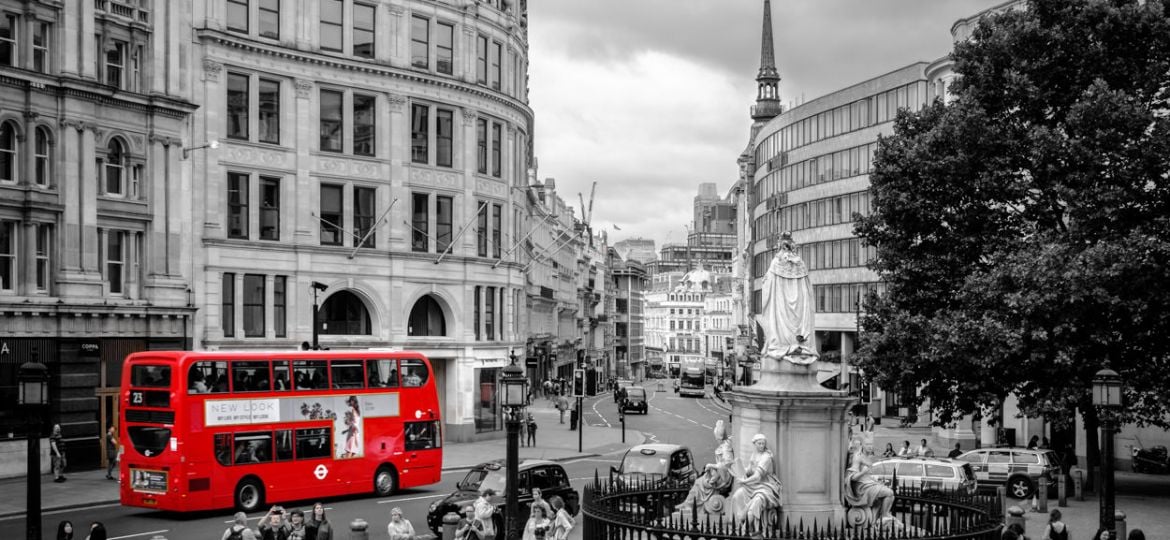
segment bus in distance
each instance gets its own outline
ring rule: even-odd
[[[696,361],[684,360],[680,366],[680,371],[679,392],[680,396],[692,396],[703,397],[705,394],[705,371],[703,361],[700,359]]]
[[[387,496],[399,489],[438,483],[442,466],[441,415],[430,360],[416,352],[341,350],[242,352],[147,351],[132,354],[124,360],[121,383],[119,437],[124,449],[120,465],[120,500],[123,505],[181,512],[228,508],[251,512],[275,502],[364,493]]]

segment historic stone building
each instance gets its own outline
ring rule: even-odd
[[[316,341],[325,348],[399,347],[424,352],[435,366],[448,441],[463,441],[492,436],[503,428],[497,393],[498,377],[513,351],[522,363],[526,353],[522,317],[526,301],[523,253],[515,248],[528,212],[526,196],[533,121],[527,94],[528,47],[524,3],[496,1],[348,0],[198,0],[194,2],[193,92],[201,107],[192,120],[195,143],[219,144],[190,153],[194,184],[191,227],[198,255],[194,263],[195,347],[211,349],[293,348]]]
[[[36,358],[50,369],[51,387],[49,418],[62,426],[74,466],[95,466],[105,457],[101,437],[116,418],[116,401],[123,357],[132,351],[190,347],[194,299],[190,291],[192,215],[189,201],[194,185],[183,169],[184,147],[190,144],[188,126],[196,98],[190,75],[190,5],[185,2],[114,1],[4,0],[0,2],[0,344],[0,453],[6,456],[24,444],[25,419],[18,416],[16,382],[18,365]],[[23,461],[3,460],[0,475],[23,473]]]

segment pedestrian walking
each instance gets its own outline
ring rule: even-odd
[[[898,452],[898,457],[909,457],[914,455],[914,452],[910,445],[910,443],[908,440],[904,440],[903,445]]]
[[[307,540],[333,540],[333,533],[331,525],[326,516],[322,502],[316,502],[313,507],[310,515],[306,522],[306,536]]]
[[[90,531],[85,540],[107,540],[107,532],[104,526],[101,522],[91,522]]]
[[[111,425],[107,430],[106,439],[107,463],[107,468],[106,479],[113,480],[117,479],[112,474],[117,470],[119,459],[119,446],[117,436],[117,430],[115,426]]]
[[[948,458],[955,459],[959,457],[963,452],[962,452],[960,443],[956,443],[954,448],[948,454]]]
[[[524,528],[523,533],[522,540],[546,540],[549,531],[552,525],[544,507],[533,504],[530,510],[530,516]]]
[[[560,424],[564,424],[564,417],[565,413],[569,408],[569,403],[568,399],[564,396],[559,396],[556,403],[556,407],[560,414]]]
[[[495,527],[492,517],[495,511],[495,505],[489,500],[495,495],[495,491],[490,488],[485,488],[481,493],[479,498],[474,503],[474,511],[475,523],[473,527],[480,540],[494,540],[496,534]]]
[[[415,531],[410,521],[403,518],[401,507],[395,507],[391,509],[391,518],[387,528],[388,533],[390,540],[413,540],[415,536]]]
[[[926,439],[920,439],[920,446],[915,450],[914,455],[920,457],[934,457],[934,451],[931,449],[929,447]]]
[[[72,523],[67,520],[59,522],[57,529],[56,540],[74,540],[74,532]]]
[[[521,417],[519,424],[519,442],[521,447],[527,446],[527,430],[528,428],[526,418]]]
[[[59,424],[54,424],[50,438],[51,464],[52,471],[54,475],[54,482],[60,483],[67,480],[63,473],[66,466],[66,461],[65,448],[61,428]]]
[[[553,520],[553,529],[552,540],[567,540],[571,531],[575,526],[575,521],[571,515],[567,512],[563,499],[558,496],[553,496],[550,500],[551,505],[555,513]]]
[[[554,513],[550,504],[542,498],[542,489],[534,486],[531,491],[533,499],[529,506],[533,507],[540,506],[544,507],[545,512],[545,516],[551,519]]]
[[[528,446],[534,447],[536,443],[536,438],[537,424],[532,413],[529,413],[526,422],[528,430],[527,432],[528,442]]]
[[[1055,508],[1050,511],[1050,518],[1041,540],[1068,540],[1069,535],[1066,525],[1061,521],[1062,517],[1060,510]],[[1131,540],[1133,540],[1131,535]]]
[[[233,524],[228,527],[222,535],[221,540],[256,540],[256,535],[247,525],[247,515],[243,512],[236,512],[234,515]]]

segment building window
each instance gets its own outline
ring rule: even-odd
[[[474,338],[476,341],[480,341],[482,337],[481,333],[482,323],[481,299],[483,286],[475,286],[473,300],[473,316]]]
[[[492,257],[498,259],[501,257],[501,245],[502,237],[501,233],[502,227],[502,206],[498,204],[492,204]]]
[[[249,77],[243,74],[229,73],[227,84],[227,116],[228,120],[227,133],[228,138],[243,139],[248,139],[248,127],[249,123],[248,114],[249,104],[248,100],[249,86]]]
[[[19,23],[19,19],[17,15],[11,14],[4,14],[0,19],[0,65],[11,66],[16,66],[17,56],[17,35]]]
[[[491,131],[492,139],[491,144],[492,176],[497,177],[502,177],[502,125],[498,123],[493,123]]]
[[[272,39],[280,39],[280,0],[260,0],[258,7],[258,16],[259,36]]]
[[[260,211],[260,239],[278,241],[280,237],[280,178],[261,176],[260,181],[260,196],[261,200]]]
[[[227,189],[228,215],[228,229],[227,234],[229,238],[247,239],[249,235],[249,212],[248,208],[249,196],[249,175],[244,173],[229,172]]]
[[[440,252],[445,252],[451,244],[453,227],[453,199],[449,196],[436,196],[436,250]]]
[[[343,134],[342,130],[343,122],[343,92],[320,90],[320,151],[343,152]]]
[[[422,193],[414,193],[412,196],[412,251],[417,252],[427,252],[428,248],[429,203],[429,195]]]
[[[50,135],[46,127],[38,127],[35,131],[34,154],[34,180],[37,186],[47,186],[50,184],[51,162],[51,142]]]
[[[286,328],[287,308],[287,276],[274,276],[273,299],[273,312],[275,337],[287,337],[287,332]]]
[[[502,45],[498,42],[493,41],[489,50],[489,68],[488,72],[489,78],[488,82],[490,87],[495,90],[499,90],[501,83],[501,67]]]
[[[15,289],[16,272],[17,264],[16,222],[8,221],[0,221],[0,290],[11,291]]]
[[[105,52],[105,82],[107,85],[125,89],[124,71],[126,63],[127,43],[119,40],[108,40]]]
[[[372,331],[371,320],[367,309],[360,299],[351,292],[343,290],[331,295],[322,306],[323,320],[322,333],[333,335],[369,335]]]
[[[235,273],[225,273],[222,275],[221,298],[221,328],[225,337],[233,337],[235,334],[234,311],[235,289]]]
[[[344,4],[343,0],[321,0],[320,9],[320,47],[324,50],[341,52],[343,50]]]
[[[275,80],[259,79],[258,92],[258,136],[260,142],[279,144],[280,140],[280,82]]]
[[[323,184],[320,188],[320,244],[325,245],[342,245],[342,236],[343,196],[342,185],[329,185]]]
[[[106,280],[110,294],[124,294],[125,284],[126,240],[126,233],[121,231],[108,231],[106,235]]]
[[[0,123],[0,181],[9,182],[15,182],[16,178],[16,149],[17,140],[16,133],[16,129],[11,122]]]
[[[486,209],[486,203],[479,203],[477,206],[477,254],[481,257],[488,257],[488,239],[489,235],[488,222],[489,221]]]
[[[361,247],[372,248],[376,247],[376,236],[373,229],[375,225],[376,190],[371,188],[354,187],[354,206],[352,220],[352,226],[355,240]]]
[[[245,274],[243,283],[244,303],[244,337],[265,337],[265,275]]]
[[[35,22],[32,26],[32,67],[34,71],[41,73],[48,73],[49,67],[49,55],[48,53],[50,24],[43,22]]]
[[[436,166],[451,167],[453,163],[453,110],[437,109],[437,121],[436,140],[437,144],[436,161]]]
[[[376,111],[374,96],[353,94],[353,154],[371,156],[375,155]]]
[[[429,110],[428,106],[415,103],[412,107],[412,162],[419,163],[428,163],[429,122],[428,118]]]
[[[353,55],[364,58],[374,58],[375,50],[376,10],[374,6],[355,3],[353,7],[353,28],[352,32],[353,46]]]
[[[36,226],[35,267],[35,287],[37,291],[46,292],[49,290],[50,275],[50,259],[52,235],[52,226],[47,224],[40,224]]]
[[[238,32],[247,33],[249,29],[249,6],[247,0],[227,0],[227,16],[226,20],[228,30]]]
[[[437,59],[436,68],[439,73],[448,74],[453,74],[454,44],[454,26],[448,23],[439,23],[436,38],[436,53]]]
[[[412,308],[409,316],[408,331],[408,336],[446,336],[445,318],[442,309],[436,300],[431,295],[425,295],[416,302]]]
[[[412,17],[411,32],[411,54],[412,66],[424,69],[429,68],[429,19],[415,15]]]
[[[476,70],[477,82],[481,84],[487,84],[488,64],[488,40],[486,36],[478,35],[476,42]]]
[[[496,287],[488,286],[486,290],[484,306],[484,332],[487,341],[493,341],[496,337],[495,331],[496,319]]]
[[[113,139],[108,143],[105,164],[105,194],[113,196],[125,196],[125,189],[126,171],[128,168],[128,157],[125,151],[124,145],[117,139]]]
[[[488,127],[488,120],[480,117],[477,121],[477,171],[483,174],[487,174],[488,170],[488,154],[487,150],[488,144],[487,139]]]

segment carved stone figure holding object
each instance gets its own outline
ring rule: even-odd
[[[728,430],[722,419],[714,427],[714,436],[720,443],[715,452],[715,462],[705,465],[703,474],[696,479],[686,499],[675,508],[681,519],[695,518],[701,521],[708,515],[720,520],[725,511],[725,498],[730,491],[734,478],[731,470],[735,460],[735,454]]]
[[[889,516],[894,502],[894,494],[892,489],[867,474],[871,464],[863,449],[861,438],[854,438],[850,445],[850,464],[844,477],[844,497],[847,508],[846,519],[848,524],[853,527],[863,527],[875,525]]]
[[[764,521],[776,517],[781,507],[780,495],[782,490],[781,482],[776,476],[772,453],[768,450],[766,437],[762,434],[757,434],[751,439],[755,448],[749,460],[743,464],[744,474],[739,478],[730,500],[733,519],[736,523],[745,523],[753,530],[760,530]]]

